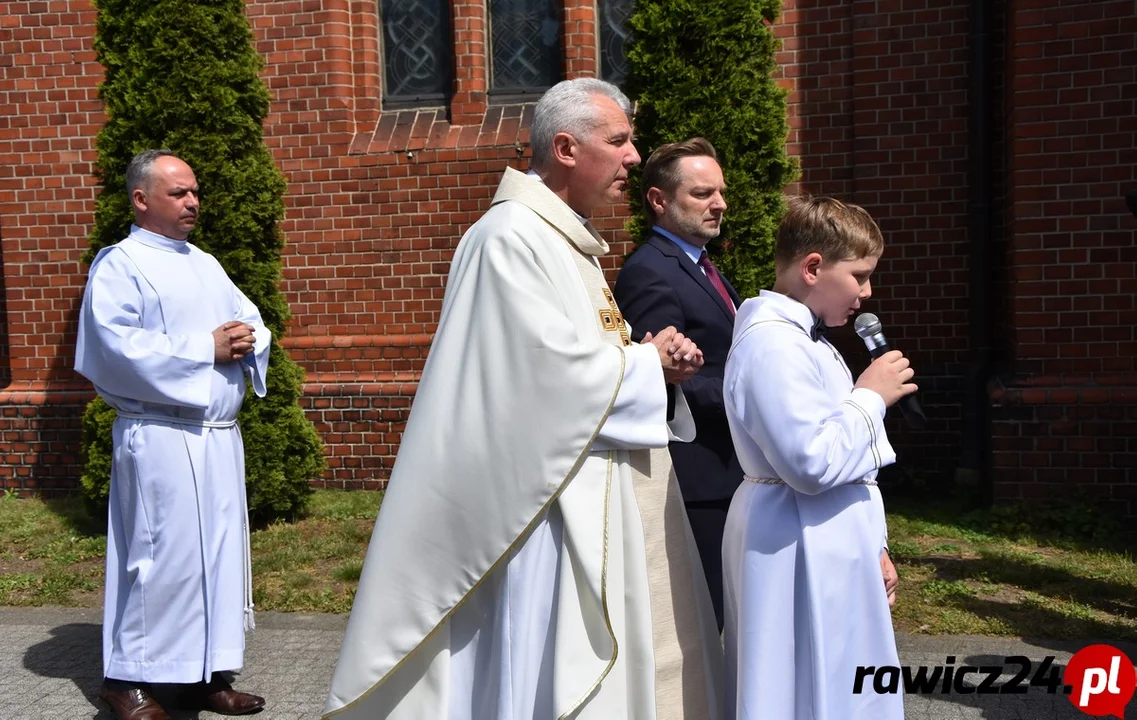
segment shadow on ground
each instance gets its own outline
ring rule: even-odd
[[[1108,622],[1078,610],[1064,610],[1057,604],[1043,602],[1050,597],[1118,616],[1137,618],[1137,589],[1125,582],[1088,578],[1063,569],[1039,565],[1024,558],[999,554],[975,558],[941,557],[921,557],[910,562],[933,569],[933,579],[948,582],[964,580],[1012,585],[1042,597],[1036,601],[992,597],[955,595],[938,601],[944,605],[956,607],[981,617],[999,620],[1009,628],[1012,634],[1022,637],[1049,637],[1063,639],[1137,640],[1137,627]],[[904,556],[898,556],[898,564],[906,563]]]
[[[92,652],[92,648],[99,648],[102,642],[101,625],[90,623],[76,623],[58,626],[50,630],[52,638],[28,648],[24,656],[24,668],[39,676],[71,680],[91,705],[94,720],[114,720],[114,716],[98,695],[102,680],[101,652]],[[196,720],[201,717],[215,717],[209,713],[203,715],[198,711],[182,710],[177,707],[178,686],[163,685],[153,687],[153,696],[175,720]]]
[[[97,695],[102,679],[102,669],[99,653],[92,653],[91,649],[101,646],[101,625],[88,623],[75,623],[57,626],[51,629],[51,638],[28,648],[24,656],[24,667],[31,672],[42,677],[61,678],[71,680],[91,704],[92,710],[98,720],[112,720],[113,716],[98,699]]]

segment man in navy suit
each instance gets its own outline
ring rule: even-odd
[[[744,477],[733,447],[723,401],[723,370],[731,343],[735,310],[741,299],[706,256],[705,245],[718,236],[725,207],[725,185],[714,147],[702,137],[659,147],[645,163],[642,182],[644,210],[652,227],[645,242],[624,262],[614,289],[620,310],[631,324],[635,341],[670,326],[692,339],[703,352],[705,363],[699,373],[680,384],[695,421],[697,435],[692,443],[672,442],[670,451],[710,590],[720,631],[723,625],[721,548],[724,526],[732,495]]]

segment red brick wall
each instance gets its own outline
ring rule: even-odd
[[[1075,484],[1080,495],[1108,502],[1121,511],[1137,516],[1137,339],[1134,335],[1137,222],[1124,205],[1124,192],[1137,188],[1137,14],[1131,0],[1101,0],[1075,3],[1052,0],[1020,0],[1009,17],[1008,58],[1009,138],[1008,263],[1013,281],[1009,286],[1008,373],[992,385],[995,486],[999,498],[1013,499],[1051,495]]]
[[[266,67],[264,77],[274,97],[273,112],[266,121],[266,139],[289,181],[284,284],[295,318],[285,345],[308,372],[304,405],[329,447],[329,471],[322,484],[340,487],[371,487],[387,478],[441,305],[451,254],[463,232],[486,210],[504,166],[526,167],[532,105],[490,103],[485,50],[489,47],[484,3],[458,0],[453,3],[456,61],[455,93],[448,108],[380,112],[382,63],[376,2],[262,1],[250,3],[248,11]],[[596,64],[596,48],[579,40],[595,34],[594,6],[576,1],[566,7],[566,72],[575,77]],[[613,214],[596,222],[601,229],[618,229],[622,221]]]
[[[791,128],[786,151],[800,163],[802,179],[791,191],[848,198],[853,191],[853,79],[852,0],[784,0],[782,16],[774,31],[782,43],[782,51],[777,55],[779,83],[789,91],[787,114]]]
[[[485,3],[455,0],[452,11],[456,62],[455,93],[448,108],[381,112],[382,66],[376,2],[337,0],[254,0],[247,12],[266,66],[263,76],[273,95],[272,113],[266,121],[265,138],[288,181],[283,288],[295,316],[285,346],[309,373],[302,403],[327,443],[330,470],[321,483],[344,487],[376,486],[387,477],[441,304],[450,255],[464,231],[486,208],[504,166],[527,167],[530,104],[494,105],[488,96]],[[72,372],[75,318],[86,270],[77,260],[87,243],[97,185],[93,177],[94,138],[103,120],[95,88],[102,74],[92,49],[95,16],[88,0],[8,3],[0,23],[0,224],[4,293],[0,295],[0,445],[10,467],[0,468],[1,488],[73,488],[79,474],[79,420],[90,386]],[[587,74],[597,64],[594,5],[571,0],[565,8],[566,74]],[[616,208],[595,222],[614,239],[624,220]],[[618,243],[609,270],[627,247]]]
[[[784,42],[780,61],[783,83],[789,88],[790,152],[801,160],[802,179],[793,190],[819,195],[832,194],[861,204],[875,217],[885,236],[886,250],[873,280],[873,296],[866,309],[879,315],[891,343],[908,354],[920,376],[920,399],[929,418],[929,429],[918,433],[891,419],[888,425],[903,466],[951,471],[959,457],[961,378],[969,347],[967,341],[967,3],[955,0],[786,0],[779,32]],[[867,364],[866,350],[848,327],[837,333],[839,345],[855,371]]]
[[[96,183],[93,176],[94,138],[104,119],[95,88],[103,73],[90,44],[96,15],[88,0],[5,2],[0,17],[0,257],[4,323],[0,330],[0,449],[4,462],[0,469],[0,487],[35,488],[74,486],[78,480],[79,419],[88,391],[71,370],[78,294],[84,271],[79,262],[92,222]]]
[[[486,4],[477,0],[453,0],[454,94],[446,108],[382,111],[382,52],[376,2],[359,0],[251,0],[247,10],[274,100],[265,138],[288,181],[283,288],[295,316],[285,345],[308,372],[303,405],[328,443],[330,470],[322,482],[337,487],[375,486],[387,477],[440,306],[449,257],[462,233],[486,207],[503,166],[526,167],[530,104],[501,104],[488,94]],[[992,396],[993,459],[1002,497],[1026,496],[1029,482],[1068,482],[1071,469],[1105,489],[1098,494],[1118,502],[1132,497],[1134,438],[1132,296],[1134,222],[1120,207],[1124,186],[1133,186],[1134,46],[1134,14],[1130,0],[1013,0],[995,41],[1006,47],[1007,93],[994,120],[1009,131],[997,171],[1005,203],[1005,239],[995,238],[1006,294],[991,304],[1005,337]],[[848,197],[870,209],[884,230],[888,248],[874,281],[873,311],[880,315],[894,344],[914,358],[931,427],[921,434],[889,421],[904,465],[950,471],[960,457],[962,375],[968,359],[968,25],[966,0],[785,0],[781,80],[790,90],[790,150],[803,164],[799,190]],[[86,269],[78,263],[92,219],[94,138],[103,118],[94,88],[102,75],[91,48],[95,17],[88,0],[8,2],[0,22],[0,238],[3,290],[0,311],[0,448],[7,464],[2,487],[72,488],[78,476],[78,417],[90,388],[70,371],[76,312]],[[592,74],[597,62],[595,5],[568,0],[565,13],[566,75]],[[628,248],[619,207],[594,221],[614,242],[610,273]],[[847,330],[840,343],[855,366],[864,362],[863,347]]]

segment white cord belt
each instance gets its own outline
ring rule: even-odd
[[[192,418],[186,418],[148,413],[138,413],[122,411],[117,411],[118,417],[133,419],[163,422],[180,425],[214,428],[227,428],[234,427],[237,423],[237,419],[222,421],[215,421]]]
[[[747,481],[759,484],[778,485],[785,485],[786,483],[781,478],[763,477],[756,477],[745,475],[744,478]],[[854,480],[846,484],[857,484],[874,486],[879,484],[875,479],[861,478],[863,479]]]
[[[243,556],[245,575],[245,586],[244,629],[247,631],[255,628],[251,564],[251,539],[247,516],[243,520],[243,529],[244,541]],[[118,411],[117,415],[124,418],[160,422],[188,426],[214,428],[231,428],[237,425],[237,419],[225,421],[214,421],[192,418],[185,418],[147,413],[138,413],[122,411]],[[247,501],[244,497],[244,485],[242,481],[242,499],[247,509]]]

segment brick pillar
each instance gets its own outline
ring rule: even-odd
[[[379,2],[375,0],[352,0],[350,23],[348,35],[354,91],[354,131],[358,137],[366,137],[367,131],[371,130],[379,117],[382,94],[382,70],[380,54],[381,27],[378,14]]]
[[[599,41],[596,13],[596,3],[592,0],[565,0],[564,9],[564,18],[565,78],[570,79],[581,77],[596,77],[598,73],[599,61],[598,45]]]
[[[487,3],[483,0],[452,0],[455,75],[454,94],[451,103],[451,124],[456,125],[481,125],[487,109],[489,38],[487,16]]]

